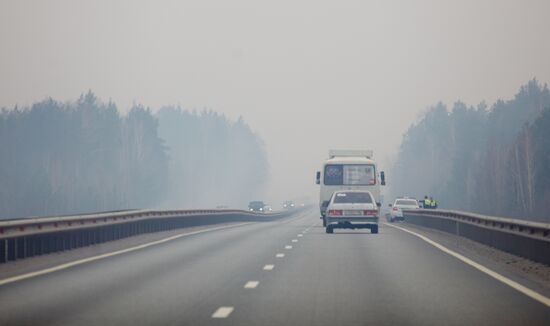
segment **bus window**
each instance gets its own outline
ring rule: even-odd
[[[375,169],[373,165],[367,164],[341,165],[343,164],[332,164],[325,166],[324,181],[324,185],[373,185],[376,183],[375,174]]]

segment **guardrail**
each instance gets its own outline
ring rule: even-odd
[[[128,237],[140,234],[171,230],[185,227],[242,221],[266,221],[290,215],[293,211],[260,214],[242,210],[216,209],[214,210],[140,210],[58,217],[28,218],[0,221],[0,263],[87,246]]]
[[[423,209],[416,210],[403,210],[404,221],[422,226],[436,229],[467,238],[528,259],[550,265],[550,224],[508,218],[496,217],[458,211]]]

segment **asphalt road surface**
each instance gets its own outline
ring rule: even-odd
[[[538,325],[550,325],[550,312],[549,308],[406,232],[381,225],[379,234],[372,234],[367,230],[336,230],[334,234],[325,234],[316,212],[310,211],[273,222],[257,222],[190,235],[154,246],[80,265],[52,273],[0,286],[0,325],[307,325]]]

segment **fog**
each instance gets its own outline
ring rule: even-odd
[[[371,148],[383,169],[393,161],[405,130],[430,106],[440,101],[451,104],[458,99],[475,106],[482,101],[492,103],[502,96],[513,96],[521,85],[534,77],[543,82],[550,81],[550,45],[548,41],[550,1],[538,1],[252,1],[3,1],[0,9],[0,107],[26,106],[50,96],[60,100],[68,100],[90,89],[106,100],[111,98],[123,112],[137,102],[156,110],[165,105],[177,105],[190,110],[212,109],[235,121],[241,116],[264,141],[270,168],[267,201],[279,202],[290,197],[309,195],[314,199],[318,196],[313,176],[330,148]]]

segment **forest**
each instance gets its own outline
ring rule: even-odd
[[[224,116],[211,111],[191,112],[172,107],[164,107],[155,114],[148,108],[136,104],[123,116],[113,102],[104,103],[90,91],[73,102],[60,102],[50,98],[26,108],[3,108],[0,113],[0,218],[58,215],[129,209],[177,207],[213,207],[219,205],[241,206],[252,192],[261,192],[266,183],[267,160],[262,141],[242,119],[231,121]]]
[[[392,170],[392,196],[414,196],[418,198],[428,195],[437,198],[440,208],[468,211],[491,215],[550,222],[550,93],[548,87],[533,79],[521,87],[511,100],[498,100],[489,107],[484,102],[474,107],[458,101],[449,108],[441,102],[429,108],[405,133]]]

